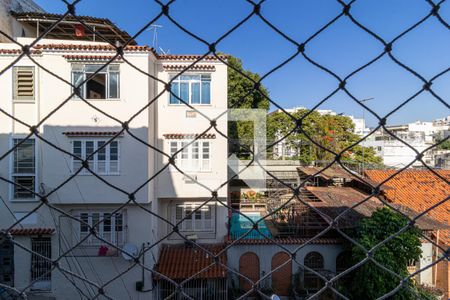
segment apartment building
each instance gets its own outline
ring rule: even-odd
[[[115,57],[117,51],[111,45],[118,45],[130,39],[130,35],[118,28],[109,20],[82,16],[85,23],[96,28],[107,41],[103,41],[77,25],[71,17],[67,17],[55,26],[49,34],[30,49],[31,59],[25,56],[10,66],[22,52],[16,43],[0,43],[0,69],[5,71],[0,77],[0,158],[0,196],[3,200],[0,211],[0,229],[8,229],[9,239],[2,240],[0,283],[13,288],[0,288],[1,297],[14,297],[16,290],[24,290],[31,298],[66,299],[92,298],[100,292],[118,299],[129,298],[136,299],[162,284],[153,271],[156,265],[162,270],[167,251],[184,245],[187,239],[210,246],[222,244],[226,231],[226,211],[221,203],[226,203],[227,187],[219,187],[227,179],[226,168],[227,142],[215,129],[227,134],[226,116],[214,119],[227,108],[227,70],[225,65],[214,57],[208,56],[179,76],[176,75],[201,57],[197,55],[160,55],[147,46],[138,46],[133,40],[121,56]],[[42,12],[22,12],[10,12],[11,17],[23,28],[14,40],[23,45],[30,44],[39,33],[53,26],[61,16]],[[146,267],[134,266],[133,254],[143,253],[139,261]],[[172,79],[171,94],[166,91],[164,83]],[[39,196],[48,194],[48,205],[43,205]],[[53,260],[59,259],[57,269],[46,257]],[[75,93],[70,83],[80,88]],[[177,222],[178,233],[172,233]],[[38,124],[31,133],[29,127]],[[94,227],[97,237],[91,234]],[[20,220],[14,228],[9,227]]]
[[[417,121],[409,124],[387,126],[388,130],[398,138],[392,136],[384,130],[380,129],[366,139],[364,146],[373,147],[379,157],[383,158],[383,162],[386,166],[396,168],[401,168],[412,163],[410,167],[422,168],[423,164],[419,161],[413,162],[417,155],[410,147],[412,147],[419,152],[425,151],[422,159],[430,167],[445,167],[445,155],[450,151],[431,148],[437,141],[447,137],[450,125],[445,122],[446,118],[432,122]],[[444,161],[439,161],[440,157]]]

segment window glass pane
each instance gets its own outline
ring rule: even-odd
[[[194,104],[200,104],[200,82],[192,82],[191,87],[191,103]]]
[[[85,146],[86,144],[86,149],[85,153],[86,153],[85,157],[86,159],[89,158],[88,160],[91,161],[93,161],[94,157],[94,155],[91,156],[91,155],[94,151],[94,142],[92,141],[86,141]],[[91,166],[89,167],[93,169],[94,167],[93,165],[89,165]]]
[[[119,172],[119,163],[118,142],[116,141],[112,141],[109,146],[110,148],[110,163],[109,168],[111,173],[115,173]]]
[[[199,142],[197,141],[192,144],[192,158],[195,159],[199,159]]]
[[[170,95],[170,104],[178,104],[181,102],[172,94],[174,94],[179,97],[180,94],[179,87],[180,89],[179,84],[178,82],[173,82],[171,86],[171,91],[172,93]]]
[[[181,82],[183,83],[180,83],[180,98],[186,102],[187,103],[189,103],[189,83],[185,82]]]
[[[82,142],[80,141],[74,141],[73,144],[73,154],[81,158],[79,159],[73,157],[73,172],[75,172],[80,169],[82,164],[80,159],[82,159]]]
[[[100,213],[92,213],[92,223],[91,225],[93,226],[100,221]],[[100,223],[99,225],[98,223],[98,225],[94,227],[98,230],[99,228]]]
[[[122,232],[123,230],[123,215],[121,213],[117,213],[115,216],[116,230],[116,232]]]
[[[103,226],[103,231],[106,232],[111,232],[111,214],[109,213],[104,213]]]
[[[106,143],[103,141],[98,141],[98,148],[96,149],[99,149],[97,153],[97,171],[100,173],[105,173],[106,171],[106,147],[104,148],[100,148]]]
[[[210,157],[210,143],[208,142],[203,142],[202,145],[202,158],[205,159],[209,159]]]
[[[105,99],[106,97],[106,74],[102,73],[98,73],[94,75],[92,74],[94,73],[86,73],[86,78],[91,78],[87,81],[86,86],[86,98],[89,99]]]
[[[16,185],[17,184],[21,186],[14,186],[14,199],[34,198],[32,191],[35,191],[35,177],[33,176],[14,176],[13,179]]]
[[[176,210],[175,217],[176,222],[178,222],[182,219],[183,215],[183,208],[181,204],[177,204],[176,206]]]
[[[184,226],[185,230],[192,230],[192,220],[193,216],[189,214],[193,213],[191,212],[193,211],[190,205],[191,204],[187,204],[185,210],[185,215]]]
[[[100,70],[100,72],[106,72],[107,68],[103,66],[105,65],[99,64],[91,64],[89,65],[85,65],[85,72],[88,73],[94,73],[98,70]]]
[[[81,85],[84,79],[84,74],[80,72],[73,72],[72,75],[72,84],[76,87],[80,87],[80,93],[82,97],[85,97],[84,92],[84,85]]]
[[[202,80],[201,95],[201,104],[210,104],[211,102],[211,98],[210,100],[211,94],[211,86],[210,81],[206,81]]]
[[[108,70],[111,72],[115,72],[113,71],[117,72],[119,71],[119,67],[121,67],[117,64],[111,64],[108,66]]]
[[[14,173],[19,174],[17,173],[26,174],[34,174],[35,170],[35,148],[34,143],[35,143],[34,139],[28,139],[24,141],[21,139],[14,139],[14,146],[18,145],[22,141],[23,141],[14,151]]]
[[[109,73],[109,98],[119,98],[119,73],[117,72],[113,72]]]
[[[89,229],[88,225],[89,220],[88,222],[88,213],[81,213],[80,216],[80,220],[86,223],[87,223],[87,224],[84,224],[80,222],[80,232],[83,233],[88,233]]]

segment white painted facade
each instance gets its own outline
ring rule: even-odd
[[[396,126],[388,126],[387,128],[398,137],[420,152],[424,151],[430,147],[436,142],[438,138],[445,138],[446,133],[449,129],[449,125],[441,122],[426,122],[419,121],[408,124]],[[377,154],[382,157],[385,165],[390,167],[401,168],[411,163],[416,157],[416,153],[409,147],[400,141],[394,138],[382,130],[379,130],[367,138],[363,145],[373,147]],[[431,167],[436,167],[437,156],[441,154],[437,149],[432,149],[424,152],[423,160]],[[424,167],[421,162],[415,161],[411,167]]]
[[[72,88],[33,63],[29,58],[25,57],[14,65],[34,67],[35,96],[32,101],[13,101],[13,69],[9,68],[0,77],[0,109],[29,125],[36,125],[63,103],[38,129],[40,137],[71,154],[75,151],[75,143],[82,142],[83,151],[88,151],[88,142],[94,145],[112,138],[107,132],[118,134],[122,129],[122,124],[102,113],[106,113],[121,121],[127,121],[157,97],[154,103],[134,117],[128,125],[131,133],[143,142],[138,141],[125,131],[117,137],[118,164],[112,165],[112,148],[107,148],[106,163],[112,171],[104,173],[99,177],[126,193],[118,191],[94,176],[83,172],[74,177],[74,163],[72,158],[35,137],[35,193],[47,193],[64,184],[48,198],[49,203],[60,210],[50,210],[44,205],[22,222],[24,228],[51,228],[56,230],[51,236],[51,258],[55,259],[76,245],[83,233],[79,223],[60,213],[61,211],[78,219],[85,215],[89,224],[94,224],[97,216],[102,216],[106,213],[121,212],[121,217],[111,217],[111,232],[101,224],[98,231],[120,248],[130,242],[140,250],[165,236],[172,228],[154,216],[159,216],[174,221],[174,203],[201,203],[210,199],[212,190],[217,190],[219,200],[226,202],[227,185],[219,189],[220,184],[227,180],[227,169],[226,165],[227,141],[213,129],[209,133],[215,133],[215,139],[209,139],[209,169],[202,171],[188,171],[189,175],[211,190],[191,182],[172,167],[157,172],[169,162],[166,157],[143,144],[147,143],[169,154],[169,141],[165,134],[201,134],[211,123],[201,115],[214,119],[227,109],[227,67],[216,60],[200,61],[204,65],[213,65],[212,70],[187,72],[191,75],[209,73],[211,80],[211,105],[192,105],[197,111],[196,116],[184,105],[169,105],[169,95],[162,84],[156,85],[155,81],[121,60],[112,61],[119,71],[119,96],[111,99],[91,99],[87,101],[93,107],[71,95]],[[31,282],[31,254],[15,245],[14,286],[19,290],[29,286],[26,293],[59,299],[79,299],[80,295],[67,278],[72,279],[89,297],[98,294],[98,288],[87,281],[104,284],[131,266],[132,262],[126,260],[111,247],[101,251],[102,242],[79,246],[59,261],[60,267],[79,275],[79,278],[53,269],[49,282]],[[66,81],[71,82],[74,65],[102,64],[106,61],[89,60],[77,61],[63,56],[115,55],[115,51],[101,50],[58,49],[50,47],[31,57]],[[115,299],[137,299],[149,297],[149,293],[137,292],[135,283],[144,280],[144,290],[152,288],[151,273],[136,266],[109,284],[103,291]],[[168,64],[188,66],[195,59],[158,59],[152,51],[126,50],[124,57],[140,70],[167,82],[171,73],[163,69]],[[30,129],[0,112],[0,157],[13,146],[13,139],[26,137]],[[185,235],[198,234],[198,242],[223,242],[226,231],[226,210],[220,203],[215,203],[211,220],[213,229],[205,235],[194,230],[181,232]],[[0,179],[0,196],[19,219],[40,204],[39,198],[16,199],[11,184]],[[15,155],[11,153],[0,161],[0,176],[11,181]],[[0,228],[5,229],[16,221],[4,205],[0,205]],[[43,39],[38,44],[51,44],[102,45],[97,42],[50,40]],[[150,270],[157,261],[159,245],[146,252],[145,264]],[[6,68],[18,55],[3,52],[0,56],[0,70]],[[30,249],[33,236],[14,236],[15,241]],[[227,123],[226,114],[217,120],[216,128],[226,135]],[[173,235],[165,239],[163,243],[179,243],[185,240]],[[101,160],[97,155],[90,166],[100,171]],[[18,49],[13,43],[0,44],[0,49]],[[18,43],[29,44],[33,39],[18,37]],[[127,193],[137,191],[130,203]],[[158,177],[144,184],[157,173]]]

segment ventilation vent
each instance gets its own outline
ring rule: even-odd
[[[34,67],[14,67],[14,100],[20,100],[33,101],[35,97],[34,80]]]

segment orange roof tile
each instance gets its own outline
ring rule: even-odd
[[[192,66],[186,65],[165,65],[167,64],[163,65],[163,68],[168,71],[173,71],[180,70],[180,71],[185,69],[189,66],[188,71],[195,71],[199,70],[208,71],[215,71],[215,66],[213,65],[208,65],[196,64]]]
[[[420,213],[424,211],[450,196],[450,187],[449,183],[443,180],[428,170],[406,170],[401,172],[385,183],[386,186],[391,187],[391,189],[382,189],[383,195],[390,201],[396,204],[400,204]],[[426,215],[434,219],[439,222],[450,226],[450,200],[447,201],[428,212]],[[396,170],[367,170],[365,173],[370,179],[378,183],[383,181],[397,172]],[[446,230],[441,232],[441,238],[444,243],[450,246],[450,231]],[[437,173],[448,181],[450,180],[450,170],[436,170]]]
[[[10,235],[21,236],[40,235],[50,235],[54,233],[55,231],[55,229],[51,228],[14,228],[9,231],[12,234]]]
[[[189,134],[177,133],[172,133],[168,134],[163,134],[164,138],[169,139],[211,139],[215,139],[216,137],[216,135],[212,133],[197,134],[193,134],[187,133]]]
[[[179,280],[186,279],[192,276],[214,263],[213,257],[205,252],[201,249],[195,246],[189,247],[190,246],[179,245],[164,245],[161,250],[159,259],[155,269],[158,272],[174,280]],[[210,267],[195,277],[196,278],[226,278],[226,268],[218,264],[215,264]],[[200,245],[212,253],[217,254],[224,249],[225,245],[221,244],[216,244],[212,245]],[[219,257],[221,263],[225,265],[227,264],[226,254],[225,253]]]
[[[119,56],[117,57],[105,55],[63,55],[64,58],[70,61],[108,61],[113,59],[114,57],[114,60],[119,60],[123,59]]]

